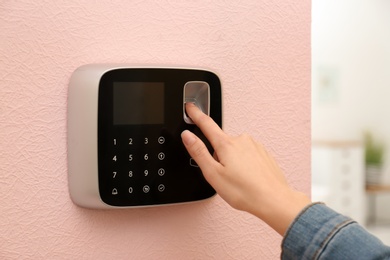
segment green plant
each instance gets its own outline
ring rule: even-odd
[[[383,157],[385,149],[384,144],[379,142],[376,142],[370,132],[366,132],[364,136],[365,152],[365,159],[366,165],[378,165],[378,166],[382,165],[383,161]]]

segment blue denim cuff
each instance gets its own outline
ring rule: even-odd
[[[303,209],[293,222],[288,229],[282,242],[282,252],[281,259],[317,259],[321,254],[327,244],[340,229],[354,222],[354,221],[347,217],[339,214],[329,208],[322,203],[313,203]]]

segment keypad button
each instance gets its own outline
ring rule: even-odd
[[[131,194],[133,193],[133,187],[129,187],[128,191],[130,195]]]
[[[158,143],[162,145],[163,144],[165,143],[165,138],[162,136],[161,135],[158,139]]]
[[[158,155],[159,160],[164,160],[165,158],[165,154],[162,152],[161,151]]]
[[[158,175],[161,176],[163,176],[165,173],[165,169],[164,168],[160,168],[158,171]]]
[[[158,186],[158,191],[161,192],[163,192],[165,189],[165,185],[161,184]]]
[[[150,187],[148,185],[144,185],[146,186],[143,186],[143,191],[144,193],[148,193],[150,191]]]
[[[112,195],[118,195],[118,190],[115,188],[113,188],[112,193]]]

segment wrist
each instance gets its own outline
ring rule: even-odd
[[[282,236],[284,235],[287,229],[294,220],[305,207],[311,203],[311,201],[307,195],[301,192],[290,189],[279,192],[276,196],[272,198],[268,197],[266,201],[257,206],[253,212],[249,212],[261,219]]]

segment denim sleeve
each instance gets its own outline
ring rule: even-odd
[[[281,259],[390,259],[390,247],[386,246],[378,239],[365,230],[364,228],[351,219],[347,217],[337,213],[322,203],[314,203],[305,208],[293,222],[290,226],[286,233],[282,243],[282,250]]]

